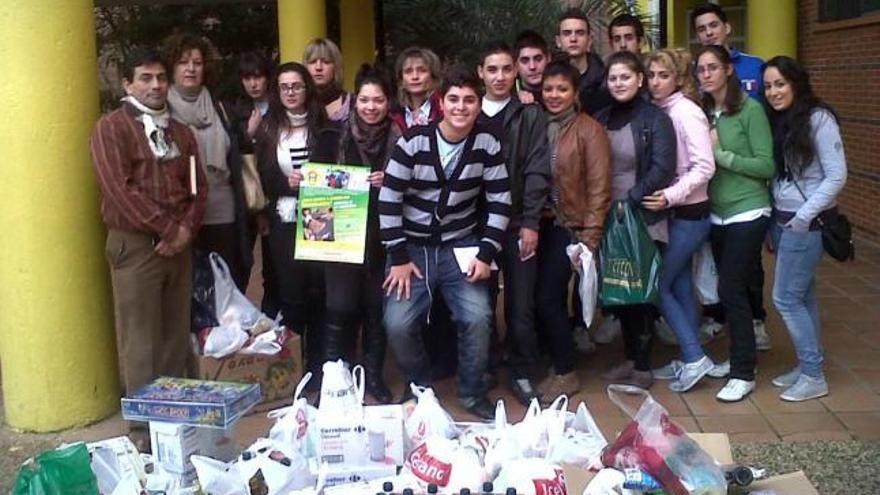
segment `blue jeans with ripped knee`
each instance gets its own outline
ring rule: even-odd
[[[461,271],[454,255],[453,247],[476,246],[476,239],[468,238],[443,244],[438,246],[423,246],[410,243],[407,248],[410,259],[418,268],[423,276],[422,280],[413,275],[410,298],[397,300],[396,292],[384,297],[384,323],[390,344],[398,364],[407,381],[422,385],[430,385],[431,377],[429,360],[422,338],[422,328],[427,322],[434,297],[443,297],[449,307],[458,338],[458,395],[463,398],[483,397],[487,391],[483,376],[487,369],[489,345],[491,310],[488,285],[486,281],[471,283]],[[390,259],[385,271],[387,276],[391,266]]]

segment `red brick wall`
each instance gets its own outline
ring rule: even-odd
[[[848,168],[848,180],[840,201],[841,207],[862,234],[876,241],[880,239],[880,20],[873,23],[847,27],[838,22],[839,29],[821,30],[830,24],[818,22],[818,0],[800,0],[798,7],[798,57],[809,69],[813,86],[817,94],[834,107],[840,116]]]

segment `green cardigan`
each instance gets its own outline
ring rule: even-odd
[[[771,206],[770,197],[769,182],[775,175],[772,132],[765,112],[760,103],[751,98],[746,97],[740,112],[732,115],[724,113],[715,120],[720,143],[714,147],[716,171],[709,185],[709,195],[712,212],[724,219],[747,211]]]

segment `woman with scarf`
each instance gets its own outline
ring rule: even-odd
[[[796,61],[784,55],[768,60],[763,71],[764,91],[772,127],[777,174],[772,184],[775,221],[771,227],[777,257],[773,291],[774,302],[785,323],[794,344],[798,365],[788,372],[772,380],[773,385],[783,388],[780,398],[786,401],[804,401],[828,395],[828,385],[823,372],[823,353],[820,341],[820,323],[815,283],[816,270],[823,253],[821,222],[837,216],[836,200],[846,181],[847,168],[838,120],[834,111],[813,93],[808,72]]]
[[[345,122],[349,119],[351,107],[351,95],[343,90],[343,72],[342,57],[339,47],[331,40],[320,37],[311,41],[304,50],[303,63],[308,69],[317,88],[319,100],[325,107],[329,120],[333,122]]]
[[[218,253],[228,265],[233,279],[240,290],[244,292],[248,282],[252,260],[248,231],[249,218],[243,191],[241,158],[236,133],[223,105],[215,101],[206,86],[213,49],[205,40],[189,34],[174,35],[165,42],[165,54],[168,67],[173,68],[173,83],[169,91],[168,100],[172,118],[186,125],[192,130],[197,142],[202,166],[208,181],[208,196],[203,224],[195,239],[195,248],[205,254],[212,252]]]
[[[370,208],[368,214],[366,249],[364,265],[325,263],[326,307],[326,327],[325,334],[327,359],[350,358],[359,326],[363,328],[363,362],[365,370],[365,390],[380,403],[389,403],[393,398],[383,378],[383,369],[386,343],[382,320],[383,289],[385,258],[379,235],[377,203],[387,161],[402,133],[389,117],[389,109],[393,92],[388,77],[381,71],[368,65],[363,65],[355,78],[354,109],[341,134],[336,162],[351,165],[362,165],[370,167]],[[358,316],[365,315],[362,322]]]
[[[268,202],[267,211],[269,218],[269,244],[279,286],[279,307],[285,327],[305,336],[307,368],[319,377],[324,356],[320,323],[321,309],[323,305],[323,278],[320,264],[294,260],[297,215],[296,208],[300,182],[304,179],[300,168],[306,161],[325,161],[334,155],[339,133],[329,125],[324,107],[318,99],[315,85],[307,69],[299,63],[289,62],[278,67],[270,82],[269,97],[269,109],[255,133],[255,148],[262,185]],[[320,384],[320,379],[309,382]]]
[[[582,243],[594,253],[598,251],[605,218],[610,202],[610,154],[608,137],[600,124],[584,113],[578,112],[578,72],[569,63],[558,61],[547,65],[543,74],[542,95],[545,106],[549,114],[548,139],[551,146],[551,162],[552,184],[550,197],[542,215],[537,252],[538,275],[536,304],[538,325],[548,336],[554,371],[538,388],[542,403],[548,404],[562,394],[573,395],[580,389],[580,381],[574,368],[575,360],[572,322],[568,318],[567,302],[568,285],[578,253],[569,258],[565,249],[571,244]]]
[[[663,111],[642,97],[642,89],[645,85],[645,72],[640,57],[629,52],[616,52],[608,58],[606,69],[606,83],[612,98],[612,104],[599,112],[595,118],[607,129],[611,146],[612,200],[626,201],[645,223],[650,237],[656,244],[663,245],[668,242],[666,214],[645,208],[642,203],[654,193],[669,186],[675,177],[676,165],[676,136],[672,121]],[[624,340],[625,360],[603,374],[603,378],[611,382],[624,383],[647,389],[653,384],[650,362],[655,321],[658,311],[652,304],[630,304],[607,308],[620,319]]]

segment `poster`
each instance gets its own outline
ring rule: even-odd
[[[370,189],[368,180],[370,166],[315,163],[309,162],[302,166],[303,180],[300,187],[297,209],[298,218],[294,259],[301,260],[364,264]]]

